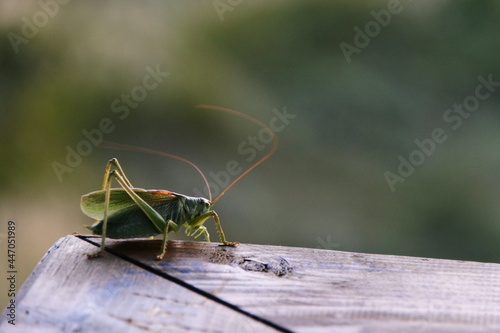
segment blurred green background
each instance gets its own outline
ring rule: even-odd
[[[73,1],[63,5],[53,0],[22,2],[5,0],[0,3],[0,29],[4,39],[0,47],[0,263],[7,263],[6,237],[8,220],[16,220],[18,286],[57,239],[73,232],[87,233],[82,226],[93,223],[78,208],[81,195],[100,188],[107,159],[117,156],[135,187],[167,189],[192,196],[204,186],[201,178],[191,167],[178,161],[144,153],[97,148],[89,143],[84,131],[95,133],[105,118],[112,124],[101,137],[106,141],[139,146],[176,154],[195,162],[208,176],[226,170],[227,161],[236,160],[244,169],[253,164],[237,148],[259,133],[260,127],[246,120],[216,111],[196,108],[199,103],[235,109],[270,124],[277,112],[291,114],[279,132],[279,148],[273,156],[229,190],[216,206],[228,240],[249,243],[328,248],[337,250],[495,262],[500,262],[500,149],[500,87],[481,88],[483,100],[474,99],[480,76],[500,83],[500,3],[496,1],[304,1]],[[393,184],[393,192],[385,178],[386,171],[397,175],[401,157],[408,160],[411,154],[419,165],[404,181]],[[419,153],[415,141],[429,139],[434,128],[442,128],[447,138],[428,156]],[[446,113],[464,101],[479,102],[471,113]],[[270,150],[270,144],[258,142],[258,158]],[[67,163],[68,149],[79,150],[87,156],[73,157]],[[212,221],[207,222],[214,242],[217,238]],[[148,76],[152,70],[161,72],[156,80]],[[8,299],[2,290],[2,306]]]

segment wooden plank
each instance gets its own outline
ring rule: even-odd
[[[159,262],[153,259],[160,246],[159,242],[139,240],[132,242],[117,242],[113,248],[117,252],[140,261],[160,271],[166,272],[264,318],[297,332],[330,332],[332,327],[349,332],[356,328],[372,331],[391,332],[411,331],[448,332],[498,332],[500,325],[500,264],[495,264],[355,253],[328,250],[242,244],[235,248],[219,246],[215,243],[170,241],[167,255],[163,261]]]
[[[500,332],[500,264],[353,253],[328,250],[245,244],[241,244],[234,248],[220,246],[216,243],[171,241],[165,259],[161,261],[153,260],[160,247],[160,241],[144,240],[107,241],[109,253],[97,260],[88,260],[81,254],[93,251],[78,238],[70,236],[61,242],[64,246],[63,254],[46,256],[23,287],[18,311],[19,323],[26,321],[28,327],[40,322],[47,323],[46,328],[56,325],[61,331],[76,328],[96,332],[131,328],[158,331],[169,327],[176,331],[188,330],[210,332],[277,331],[254,318],[260,318],[286,330],[300,332]],[[238,312],[226,304],[231,304],[245,313]],[[3,333],[6,326],[4,321],[0,328]],[[214,299],[208,298],[203,292],[213,295]],[[98,238],[88,238],[98,244]]]
[[[253,331],[276,332],[276,330],[257,321],[150,272],[110,254],[98,259],[90,260],[84,254],[95,251],[96,247],[74,236],[68,236],[55,244],[37,266],[18,293],[15,326],[9,324],[4,313],[0,327],[0,332],[189,332],[227,332],[240,327]]]

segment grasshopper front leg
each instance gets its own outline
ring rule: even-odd
[[[195,228],[192,228],[189,226],[186,227],[185,233],[187,236],[191,236],[196,239],[197,238],[203,234],[206,242],[210,242],[210,237],[208,231],[206,227],[202,225],[199,226]]]
[[[213,217],[215,222],[216,228],[220,239],[223,244],[227,246],[234,246],[240,243],[236,242],[228,242],[225,237],[225,235],[222,229],[220,221],[218,214],[214,211],[209,211],[204,214],[200,216],[190,224],[191,228],[196,228],[197,226],[199,230],[200,228],[205,221],[211,217]],[[203,229],[202,233],[206,233],[206,237],[208,238],[208,232],[207,232],[205,227],[203,227]]]

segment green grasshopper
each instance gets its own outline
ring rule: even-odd
[[[160,254],[156,256],[157,261],[163,259],[167,249],[168,237],[169,232],[178,232],[181,226],[185,226],[185,234],[197,238],[203,234],[206,241],[210,242],[209,233],[203,224],[208,218],[213,218],[221,242],[227,246],[235,246],[238,242],[227,242],[217,213],[211,209],[215,203],[225,192],[250,171],[272,155],[277,148],[277,136],[272,129],[260,121],[245,114],[233,110],[212,106],[202,105],[197,107],[212,109],[234,114],[252,121],[270,132],[273,138],[273,146],[269,153],[263,157],[240,175],[219,194],[213,202],[211,198],[211,192],[206,178],[199,168],[191,162],[181,157],[144,148],[113,144],[113,148],[153,153],[177,159],[190,164],[200,173],[204,180],[208,190],[210,199],[199,197],[192,197],[165,190],[147,190],[133,187],[116,158],[112,158],[106,165],[102,189],[82,196],[81,201],[81,209],[87,216],[96,219],[95,223],[88,227],[94,234],[101,235],[101,243],[100,250],[93,254],[88,254],[89,258],[103,256],[105,249],[105,238],[122,239],[157,236],[163,233],[163,240]],[[122,188],[110,188],[113,178],[117,181]]]

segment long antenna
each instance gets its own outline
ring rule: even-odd
[[[114,143],[105,141],[98,146],[101,148],[108,148],[122,150],[142,152],[156,154],[176,159],[187,163],[195,168],[198,173],[200,174],[204,181],[209,194],[209,200],[212,201],[212,195],[210,187],[208,182],[205,176],[201,170],[192,162],[186,159],[176,155],[155,150],[147,148],[129,145]]]
[[[272,135],[273,139],[273,145],[270,151],[263,157],[240,175],[232,182],[214,199],[213,204],[219,200],[226,192],[230,188],[248,173],[274,154],[278,146],[278,139],[276,133],[268,126],[262,122],[250,116],[240,112],[233,110],[225,108],[209,105],[198,105],[195,107],[200,108],[211,109],[221,111],[239,116],[240,117],[247,119],[255,123],[260,126],[266,130]]]
[[[200,174],[204,181],[209,194],[209,200],[214,204],[235,184],[252,170],[274,154],[278,146],[278,141],[277,134],[268,126],[262,122],[248,115],[231,109],[209,105],[198,105],[195,107],[199,108],[216,110],[236,115],[242,118],[249,120],[265,129],[272,135],[273,141],[273,145],[270,151],[264,156],[245,171],[234,180],[212,201],[212,193],[208,182],[202,171],[192,162],[182,157],[176,155],[147,148],[110,142],[105,141],[98,146],[101,148],[106,148],[131,151],[150,153],[172,158],[182,161],[194,167],[199,174]]]

